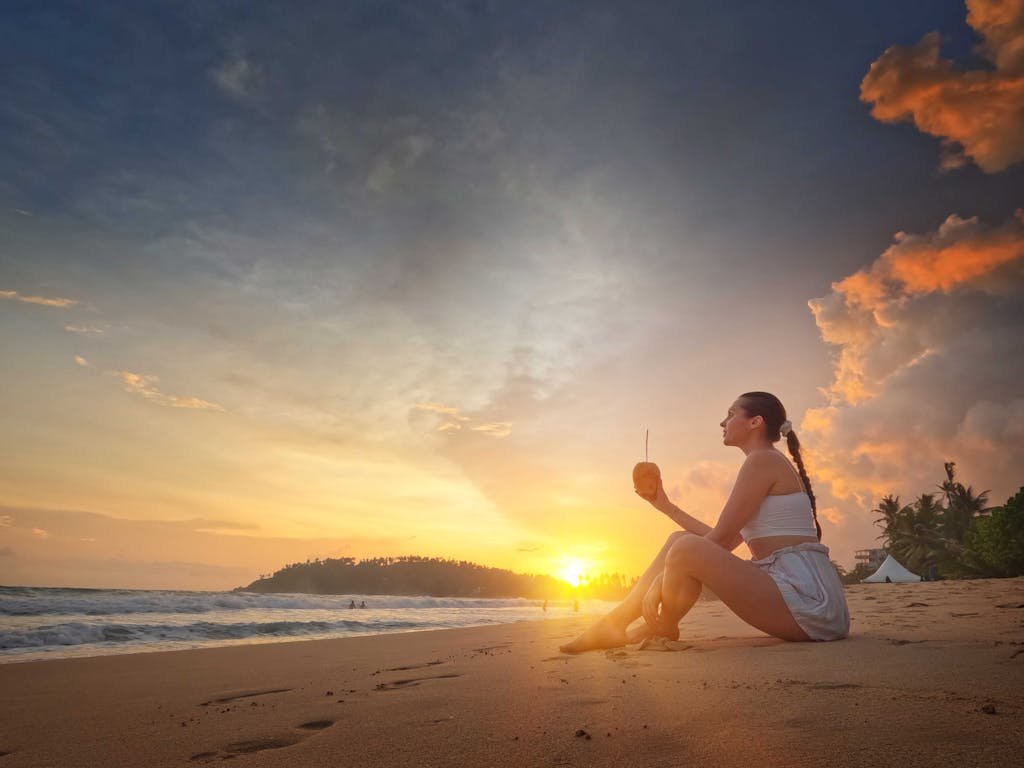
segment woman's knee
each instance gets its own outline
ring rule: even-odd
[[[688,571],[699,568],[699,564],[702,560],[702,552],[709,543],[703,537],[683,532],[682,536],[678,537],[672,544],[666,556],[666,567]]]
[[[678,541],[690,534],[686,531],[678,530],[669,533],[666,539],[665,545],[670,551]]]

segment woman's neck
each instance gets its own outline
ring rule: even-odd
[[[748,442],[739,446],[738,447],[744,452],[745,456],[749,456],[752,452],[760,450],[775,450],[773,444],[768,441],[767,439],[754,437]]]

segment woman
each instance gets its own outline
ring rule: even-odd
[[[623,602],[572,642],[560,647],[566,653],[615,647],[649,637],[678,638],[678,623],[698,599],[704,583],[744,621],[774,637],[794,641],[841,639],[849,633],[849,616],[842,585],[828,555],[829,549],[820,543],[821,529],[817,521],[815,500],[800,452],[799,443],[779,399],[766,392],[749,392],[736,399],[721,424],[724,444],[738,447],[746,456],[727,503],[713,529],[680,509],[667,498],[660,478],[655,496],[645,499],[685,530],[671,533],[663,547]],[[755,558],[747,562],[731,553],[744,540]],[[797,470],[773,445],[784,436]],[[627,634],[627,627],[642,615],[646,624]]]

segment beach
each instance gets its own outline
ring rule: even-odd
[[[784,643],[742,624],[720,601],[701,601],[683,623],[679,651],[663,652],[626,648],[567,656],[557,646],[575,636],[592,618],[583,616],[480,627],[126,655],[0,664],[0,766],[174,766],[219,764],[228,759],[236,766],[681,766],[999,766],[1011,764],[1024,748],[1024,578],[908,584],[857,585],[847,588],[853,624],[849,639],[833,643]]]

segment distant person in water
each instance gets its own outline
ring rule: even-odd
[[[360,605],[359,606],[360,609],[364,609],[367,608],[365,601],[361,601]]]
[[[730,495],[713,528],[686,513],[669,500],[659,477],[655,494],[644,499],[683,528],[670,534],[664,545],[623,602],[561,650],[568,653],[616,647],[650,638],[679,639],[679,622],[697,601],[704,583],[742,620],[768,634],[789,641],[836,640],[848,635],[849,615],[842,585],[821,538],[814,495],[800,452],[800,444],[780,400],[767,392],[748,392],[733,402],[721,424],[724,445],[738,448],[746,455]],[[746,561],[731,553],[744,540],[754,556]],[[784,437],[796,467],[773,446]],[[645,623],[629,631],[630,624],[642,616]]]
[[[355,601],[353,600],[350,601],[349,609],[354,609],[357,607]]]

